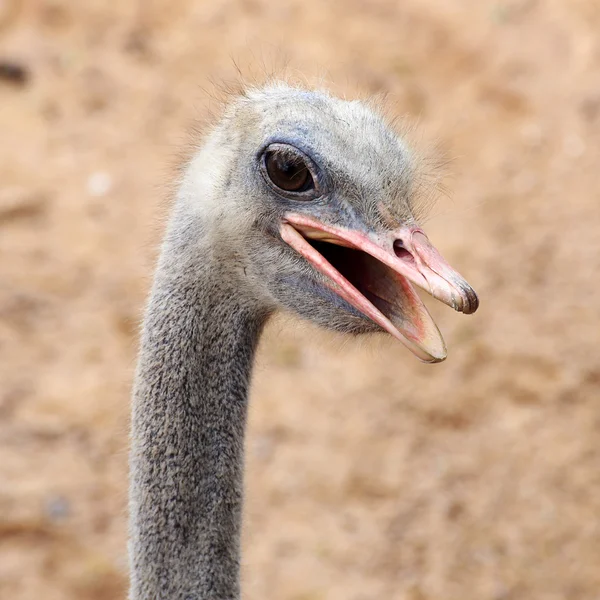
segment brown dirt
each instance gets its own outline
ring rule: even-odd
[[[479,291],[483,305],[474,317],[464,317],[442,307],[433,309],[450,347],[449,361],[436,367],[420,365],[393,340],[345,341],[281,319],[271,325],[262,345],[253,390],[249,437],[244,569],[245,597],[297,600],[390,598],[400,600],[597,600],[600,587],[600,307],[600,8],[596,0],[478,2],[434,0],[317,2],[248,0],[99,1],[28,0],[0,32],[0,58],[17,60],[30,70],[27,82],[0,80],[0,598],[104,600],[124,597],[126,588],[126,461],[129,393],[139,320],[160,232],[168,168],[189,122],[210,107],[210,82],[235,78],[234,59],[259,71],[285,54],[292,72],[321,76],[343,93],[388,93],[392,113],[418,118],[424,140],[438,141],[442,159],[451,159],[451,200],[442,199],[426,225],[431,238]],[[10,0],[2,0],[0,16],[9,13]]]

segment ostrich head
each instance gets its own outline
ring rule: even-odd
[[[350,333],[388,331],[423,361],[438,362],[447,356],[443,338],[413,286],[418,286],[458,311],[470,314],[478,308],[478,297],[465,280],[444,261],[415,221],[412,212],[413,163],[409,149],[378,115],[360,102],[343,101],[322,93],[275,85],[247,93],[228,107],[225,116],[190,163],[184,177],[175,218],[187,226],[177,228],[178,235],[187,231],[186,255],[198,264],[214,258],[222,285],[235,280],[235,288],[222,293],[236,293],[243,302],[258,303],[269,312],[278,308],[288,309],[324,327]]]

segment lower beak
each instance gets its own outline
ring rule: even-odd
[[[419,227],[403,226],[384,239],[377,235],[324,224],[312,218],[295,213],[287,213],[280,232],[283,239],[329,279],[331,289],[407,346],[417,357],[426,362],[438,362],[446,358],[446,349],[442,336],[411,284],[417,285],[439,300],[465,314],[474,313],[478,306],[478,299],[473,289],[443,258]],[[352,283],[306,240],[326,242],[360,251],[368,256],[355,255],[355,270],[359,270],[358,282],[355,272]]]

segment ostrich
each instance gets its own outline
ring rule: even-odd
[[[466,315],[477,310],[478,298],[466,281],[446,263],[417,224],[412,214],[414,159],[405,144],[374,111],[361,102],[340,100],[324,92],[299,89],[274,83],[264,88],[248,90],[233,102],[185,169],[164,239],[144,323],[134,388],[130,464],[130,526],[131,600],[234,600],[240,597],[240,534],[243,488],[243,454],[249,380],[257,341],[269,316],[279,309],[291,311],[325,328],[353,334],[384,331],[395,337],[424,362],[443,361],[447,353],[440,333],[412,285],[416,285]]]

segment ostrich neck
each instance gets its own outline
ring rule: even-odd
[[[233,600],[239,598],[240,531],[243,487],[243,454],[249,380],[255,348],[265,319],[240,299],[235,287],[223,289],[223,276],[215,265],[197,267],[173,266],[176,260],[167,268],[159,267],[145,321],[133,399],[130,495],[130,523],[131,600]]]

